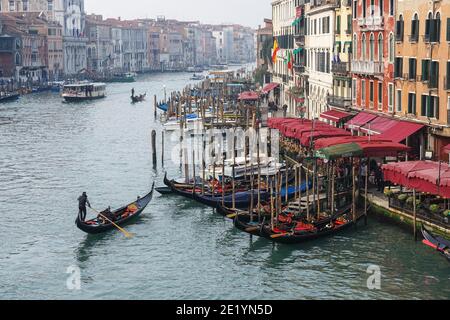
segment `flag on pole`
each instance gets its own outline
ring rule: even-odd
[[[277,56],[279,49],[278,43],[276,39],[274,39],[274,44],[272,58],[272,62],[275,63],[276,63],[277,59]]]

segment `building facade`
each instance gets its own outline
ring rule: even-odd
[[[448,160],[448,155],[444,153],[443,148],[450,143],[450,77],[450,53],[449,49],[450,35],[450,3],[446,1],[424,1],[404,0],[397,3],[396,26],[395,87],[396,88],[394,113],[396,117],[429,125],[425,133],[425,137],[421,142],[423,146],[423,151],[431,151],[436,159],[446,161]]]

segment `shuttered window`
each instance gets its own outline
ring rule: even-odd
[[[422,62],[422,81],[429,81],[429,75],[430,77],[429,71],[430,73],[430,60],[426,59],[423,59]]]
[[[416,78],[416,76],[417,62],[415,58],[409,58],[409,80],[415,80]]]
[[[449,43],[450,41],[450,18],[447,18],[447,26],[446,39]]]

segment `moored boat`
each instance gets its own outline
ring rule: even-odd
[[[434,249],[444,256],[450,263],[450,240],[445,239],[441,237],[435,235],[430,231],[425,228],[426,227],[422,225],[422,234],[424,238],[423,243],[428,246]]]
[[[114,217],[114,223],[119,226],[123,226],[136,220],[142,213],[147,206],[151,201],[153,197],[154,189],[154,183],[151,190],[148,194],[141,198],[139,197],[136,201],[111,212]],[[116,228],[112,223],[104,222],[98,217],[87,221],[82,222],[78,215],[76,222],[77,227],[81,230],[87,233],[92,234],[97,234],[105,232],[110,230]]]
[[[20,94],[16,92],[8,93],[3,93],[3,91],[0,95],[0,103],[9,102],[15,101],[19,99],[20,95]]]
[[[67,102],[78,102],[99,99],[106,97],[106,84],[102,83],[81,83],[77,84],[64,85],[62,96]]]
[[[145,101],[146,95],[146,93],[144,94],[131,96],[132,103],[136,103]]]

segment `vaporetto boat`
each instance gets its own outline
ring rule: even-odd
[[[79,83],[77,84],[73,84],[65,85],[63,89],[62,97],[68,102],[78,102],[99,99],[106,97],[106,83]]]

